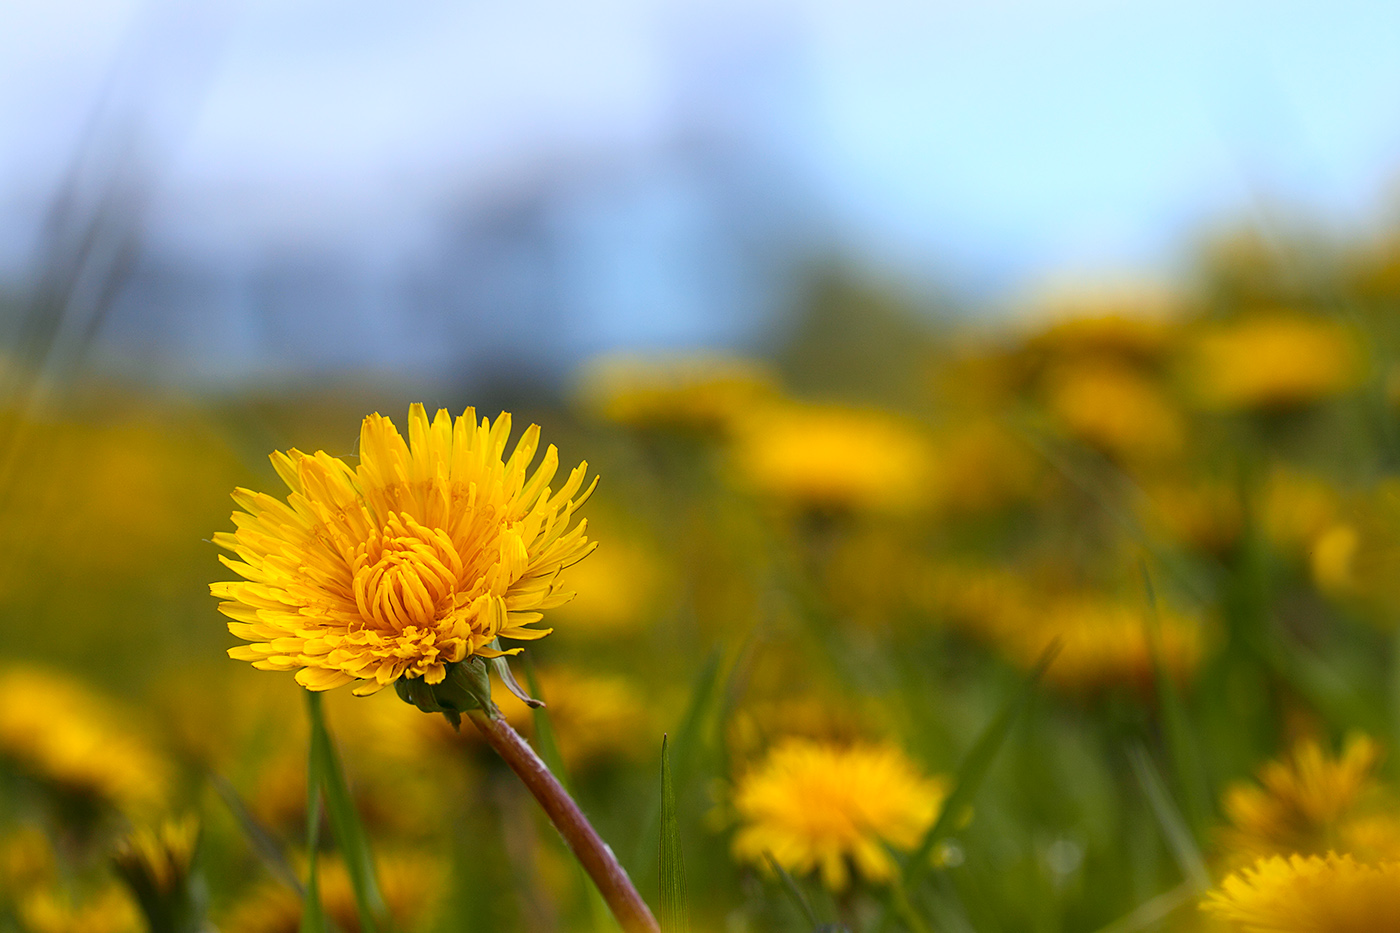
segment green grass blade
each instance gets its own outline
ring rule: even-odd
[[[249,810],[247,806],[230,782],[219,774],[210,774],[211,784],[238,824],[254,852],[273,876],[296,891],[299,896],[304,896],[305,890],[278,840]]]
[[[1130,762],[1168,845],[1185,879],[1195,886],[1198,891],[1204,891],[1210,887],[1210,877],[1202,855],[1191,832],[1171,798],[1165,784],[1145,748],[1135,743],[1129,750]]]
[[[1199,829],[1208,825],[1212,815],[1209,787],[1196,739],[1180,692],[1175,681],[1164,665],[1160,613],[1148,566],[1143,561],[1141,568],[1148,608],[1145,620],[1149,651],[1157,692],[1162,724],[1178,787],[1191,826]]]
[[[778,877],[786,894],[807,922],[812,926],[813,930],[821,929],[821,923],[805,895],[790,874],[774,859],[770,853],[765,853],[765,857],[770,867]]]
[[[659,860],[660,874],[659,919],[661,933],[689,933],[689,924],[685,872],[676,813],[676,803],[668,752],[668,737],[663,735],[661,754],[661,799]]]
[[[671,769],[677,783],[683,788],[699,746],[706,715],[710,711],[716,692],[723,655],[722,650],[716,649],[711,654],[697,678],[673,746],[675,752],[674,765]],[[648,809],[639,843],[632,862],[636,867],[634,877],[638,884],[646,883],[656,869],[657,848],[654,844],[661,814],[661,801],[659,796]]]
[[[320,900],[318,873],[318,856],[321,814],[321,789],[323,782],[322,768],[323,758],[318,751],[315,723],[321,720],[321,698],[319,693],[307,691],[308,716],[312,726],[308,744],[307,809],[307,879],[304,890],[301,933],[326,933],[327,927]]]
[[[926,870],[935,845],[946,837],[967,811],[1013,726],[1033,695],[1044,673],[1061,649],[1057,639],[1045,651],[1014,693],[979,736],[954,775],[954,785],[937,819],[906,862],[904,870],[904,888],[911,891]]]
[[[1146,902],[1123,917],[1100,929],[1097,933],[1139,933],[1144,930],[1156,928],[1173,913],[1184,906],[1199,898],[1200,894],[1194,883],[1189,881],[1181,884],[1175,888]]]
[[[362,933],[378,933],[385,910],[376,879],[374,864],[367,837],[354,806],[339,758],[332,743],[318,696],[313,693],[308,705],[311,721],[312,756],[320,775],[326,810],[354,892]]]

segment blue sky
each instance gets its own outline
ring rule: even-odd
[[[1296,204],[1342,229],[1390,216],[1400,149],[1400,3],[1206,2],[812,0],[542,2],[249,0],[190,16],[191,4],[90,0],[20,0],[0,7],[0,203],[11,217],[0,243],[13,265],[35,206],[52,184],[114,62],[163,37],[196,35],[178,81],[148,77],[166,97],[188,83],[187,95],[149,121],[167,145],[152,230],[190,249],[235,253],[287,240],[395,241],[411,251],[418,217],[443,198],[505,184],[525,165],[577,160],[624,166],[653,164],[678,131],[678,115],[711,123],[774,166],[844,250],[896,273],[1010,293],[1056,275],[1170,271],[1190,238],[1210,223],[1247,216],[1261,200]]]

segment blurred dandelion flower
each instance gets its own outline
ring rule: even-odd
[[[145,925],[133,900],[117,884],[108,884],[86,897],[79,899],[56,889],[31,890],[18,900],[16,913],[20,928],[27,933],[139,933]]]
[[[168,818],[155,827],[141,826],[119,842],[112,858],[118,870],[140,897],[149,896],[155,898],[172,895],[184,884],[188,876],[199,834],[199,821],[193,815],[180,818]]]
[[[562,758],[570,771],[582,770],[605,759],[635,755],[639,749],[635,736],[653,734],[654,713],[633,682],[622,676],[588,672],[574,668],[552,667],[539,671],[541,696],[547,703]],[[529,713],[524,704],[512,696],[503,703],[503,712],[510,718],[510,707],[519,706],[522,718]]]
[[[443,865],[426,857],[401,853],[389,853],[376,859],[382,896],[394,929],[412,931],[428,929],[437,914],[447,873]],[[301,896],[281,883],[269,880],[258,886],[237,904],[218,927],[228,933],[297,933],[301,928]],[[361,928],[353,887],[343,861],[335,857],[322,857],[318,863],[319,890],[325,915],[343,933],[359,933]]]
[[[1168,477],[1142,483],[1145,499],[1140,503],[1144,518],[1172,540],[1211,553],[1220,554],[1229,550],[1238,540],[1243,518],[1238,489],[1220,480]]]
[[[911,850],[936,818],[948,790],[941,778],[925,778],[896,746],[855,745],[847,747],[789,738],[772,749],[767,758],[743,777],[735,791],[734,805],[742,824],[732,843],[736,858],[762,866],[768,854],[785,869],[804,874],[818,870],[826,888],[842,891],[850,884],[850,864],[864,880],[880,884],[893,878],[896,866],[885,846]]]
[[[659,555],[663,548],[640,540],[613,540],[612,527],[609,523],[609,544],[571,571],[571,586],[579,596],[557,611],[557,618],[567,623],[561,631],[567,630],[570,635],[613,637],[626,630],[634,630],[647,620],[657,603],[660,594],[667,592],[670,574]]]
[[[1032,666],[1052,640],[1060,638],[1061,650],[1045,676],[1064,687],[1084,690],[1119,684],[1147,691],[1154,680],[1153,648],[1149,625],[1157,624],[1159,659],[1164,670],[1177,681],[1185,681],[1195,672],[1203,652],[1203,629],[1200,621],[1162,607],[1154,620],[1149,617],[1147,607],[1091,595],[1062,599],[1045,608],[1037,624],[1028,625],[1012,636],[1009,643],[1013,656],[1024,666]]]
[[[1061,648],[1045,677],[1062,688],[1075,691],[1091,691],[1117,686],[1148,692],[1155,678],[1151,625],[1157,625],[1159,660],[1164,670],[1178,681],[1186,681],[1197,668],[1204,651],[1205,628],[1200,620],[1162,605],[1153,619],[1146,605],[1091,591],[1044,592],[1053,585],[1028,586],[1021,575],[1000,571],[949,567],[933,579],[928,597],[936,609],[961,628],[995,646],[1012,661],[1027,668],[1035,664],[1052,641],[1059,639]]]
[[[1360,384],[1364,357],[1353,333],[1334,321],[1284,312],[1277,312],[1207,329],[1198,339],[1189,372],[1199,401],[1207,407],[1222,409],[1270,409],[1294,407],[1340,395]]]
[[[1369,736],[1351,735],[1339,756],[1332,756],[1312,739],[1300,741],[1284,759],[1267,763],[1258,773],[1258,783],[1240,782],[1227,789],[1222,806],[1230,825],[1220,837],[1228,859],[1238,865],[1269,855],[1320,855],[1332,850],[1349,852],[1364,861],[1400,856],[1400,814],[1384,795],[1375,775],[1381,757],[1378,745]]]
[[[0,673],[0,756],[62,791],[99,804],[125,809],[141,809],[160,802],[168,782],[168,765],[112,711],[112,702],[61,676],[30,668],[13,668]]]
[[[1115,456],[1142,459],[1158,459],[1178,453],[1184,444],[1185,428],[1181,414],[1174,408],[1159,385],[1137,370],[1119,363],[1103,362],[1085,363],[1061,366],[1047,376],[1048,407],[1069,432],[1089,444]]]
[[[895,511],[923,505],[929,496],[933,457],[930,443],[918,429],[886,413],[834,406],[792,404],[769,407],[747,419],[736,443],[735,456],[740,473],[755,488],[780,500],[797,505],[823,509]]]
[[[581,491],[587,464],[578,466],[556,493],[549,488],[559,463],[552,445],[533,474],[529,469],[539,443],[538,425],[528,428],[507,460],[504,455],[511,427],[510,414],[477,423],[474,408],[455,420],[443,409],[430,421],[422,405],[414,404],[409,414],[407,443],[389,419],[374,413],[363,420],[358,468],[325,453],[274,452],[271,462],[291,491],[286,501],[240,488],[233,495],[244,511],[233,513],[237,532],[216,534],[213,541],[239,557],[220,559],[245,580],[211,584],[233,633],[251,644],[230,649],[230,656],[266,670],[296,671],[296,680],[310,690],[326,690],[357,680],[356,694],[369,694],[404,677],[441,684],[450,664],[472,656],[497,657],[505,653],[492,646],[498,637],[532,641],[549,633],[531,626],[572,595],[562,589],[559,572],[590,553],[585,521],[570,527],[575,511],[590,495],[596,483]]]
[[[776,381],[765,365],[753,360],[715,355],[652,357],[617,356],[596,360],[584,370],[580,393],[586,406],[606,420],[633,427],[669,427],[722,432],[733,426],[735,420],[756,405],[777,396]]]
[[[1359,864],[1349,856],[1329,853],[1326,857],[1294,855],[1286,859],[1278,855],[1257,861],[1254,866],[1230,875],[1203,901],[1203,908],[1248,933],[1373,933],[1393,929],[1400,914],[1400,862],[1386,862],[1376,865]]]
[[[11,893],[33,890],[52,882],[57,874],[57,864],[52,845],[46,835],[35,826],[22,826],[0,842],[0,891]]]
[[[1258,508],[1260,525],[1270,543],[1282,552],[1296,557],[1311,548],[1318,538],[1334,525],[1341,507],[1340,497],[1333,485],[1321,477],[1279,467],[1271,471],[1263,486]]]

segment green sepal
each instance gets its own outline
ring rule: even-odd
[[[448,665],[445,679],[437,684],[429,684],[421,677],[401,678],[395,682],[395,690],[400,699],[427,713],[442,713],[456,728],[460,727],[461,713],[481,708],[494,718],[501,714],[492,701],[488,665],[483,659],[474,656]]]

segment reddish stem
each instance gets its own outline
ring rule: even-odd
[[[660,933],[657,922],[610,848],[599,836],[572,798],[526,741],[502,719],[491,717],[478,709],[466,714],[492,747],[516,774],[541,805],[576,857],[595,884],[625,933]]]

